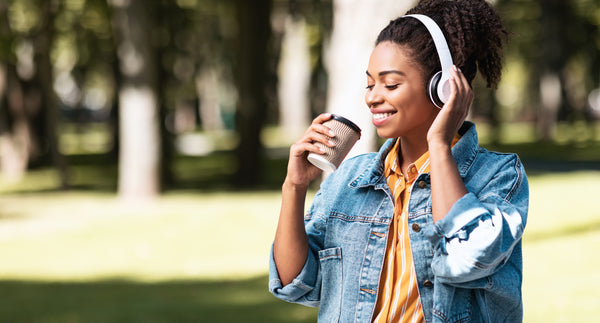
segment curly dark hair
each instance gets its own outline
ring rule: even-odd
[[[470,84],[474,78],[478,69],[487,82],[487,87],[496,87],[501,77],[502,63],[502,52],[503,42],[507,36],[507,32],[503,26],[500,18],[492,6],[483,0],[422,0],[406,14],[420,14],[427,15],[435,21],[443,32],[447,42],[455,65],[461,69]],[[377,39],[376,44],[386,41],[390,41],[408,48],[414,61],[418,63],[422,70],[426,82],[441,68],[438,56],[432,38],[424,25],[419,20],[400,17],[390,22],[380,33]]]

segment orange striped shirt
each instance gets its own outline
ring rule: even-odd
[[[429,153],[427,152],[414,163],[409,166],[406,180],[402,173],[398,158],[400,146],[400,140],[398,140],[386,158],[385,165],[385,173],[388,184],[394,197],[394,216],[389,230],[390,234],[387,244],[385,261],[383,266],[379,292],[375,310],[375,318],[373,322],[379,323],[390,322],[424,322],[424,317],[419,295],[415,270],[413,262],[408,230],[407,213],[408,202],[410,195],[410,187],[420,173],[429,172]]]
[[[377,323],[398,322],[424,322],[424,316],[419,294],[416,275],[413,261],[408,230],[407,211],[412,185],[420,173],[428,173],[430,169],[429,151],[425,153],[416,161],[408,166],[406,179],[402,172],[398,158],[400,151],[400,141],[398,139],[386,158],[385,163],[385,175],[394,199],[394,217],[389,229],[390,235],[388,239],[384,264],[380,280],[380,285],[375,310],[375,317],[373,322]],[[452,143],[453,146],[461,137],[457,134]]]

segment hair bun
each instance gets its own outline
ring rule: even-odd
[[[421,14],[429,16],[439,25],[444,34],[453,58],[454,64],[460,67],[468,81],[472,82],[478,70],[486,80],[488,87],[495,87],[500,80],[502,68],[502,56],[503,42],[506,38],[507,33],[498,14],[490,4],[483,0],[423,0],[405,14]],[[413,51],[413,57],[420,62],[424,69],[428,80],[440,67],[431,37],[426,37],[427,30],[417,22],[410,20],[403,20],[399,18],[391,22],[379,35],[377,42],[390,41],[406,46]]]

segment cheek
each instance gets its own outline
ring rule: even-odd
[[[420,93],[412,88],[407,87],[399,90],[392,93],[388,96],[389,100],[398,108],[403,107],[409,107],[415,105],[419,105],[422,100],[421,93]]]
[[[410,99],[414,104],[421,105],[429,105],[430,101],[425,89],[425,88],[419,86],[418,86],[411,88]]]

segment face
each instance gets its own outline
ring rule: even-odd
[[[416,62],[411,57],[409,51],[400,45],[387,41],[379,43],[371,54],[367,71],[367,86],[365,101],[373,116],[373,123],[377,129],[378,135],[385,138],[420,136],[426,137],[427,131],[439,111],[430,101],[426,93],[422,73]]]

